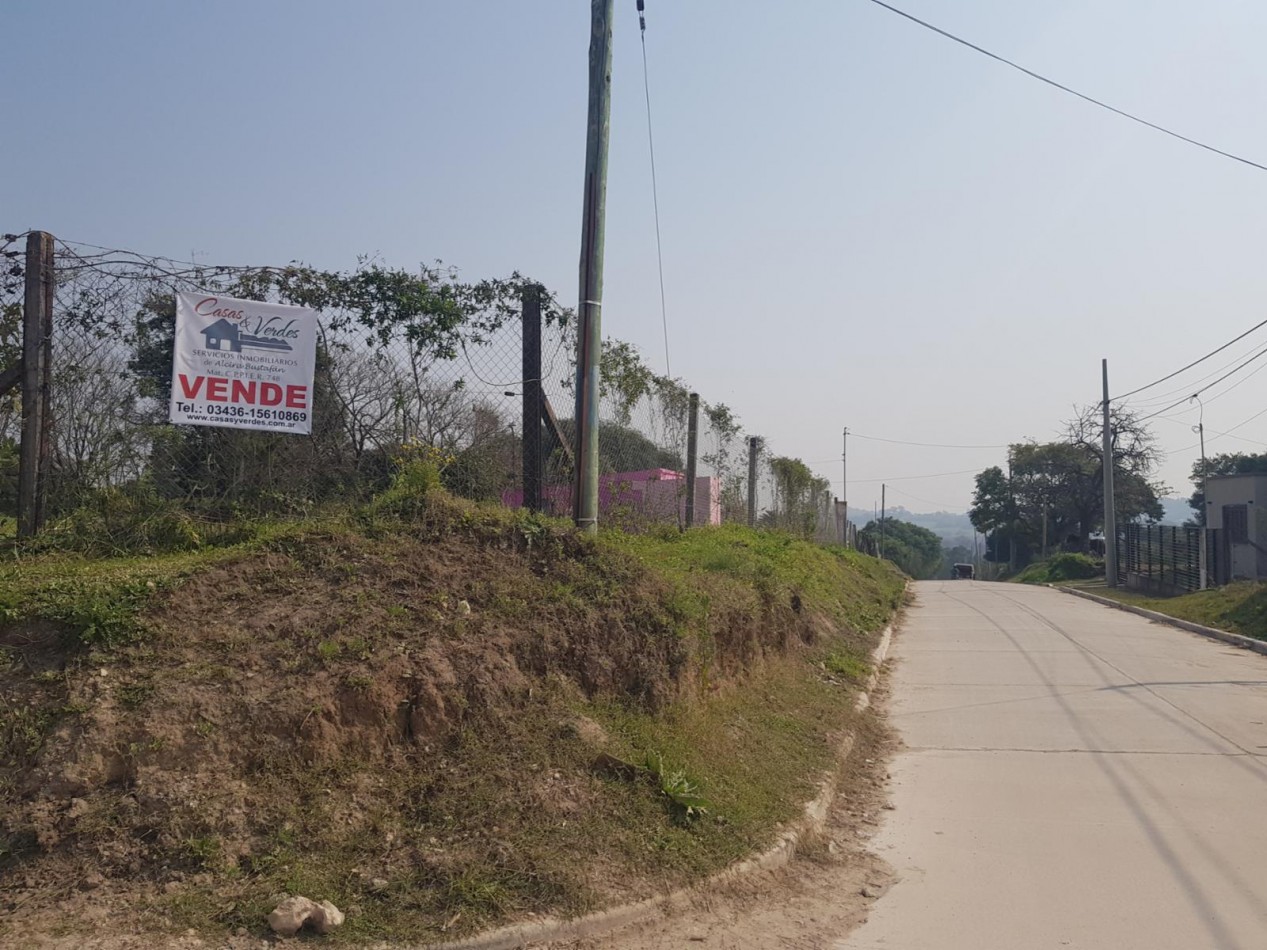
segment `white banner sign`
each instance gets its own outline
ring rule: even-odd
[[[318,324],[315,310],[202,294],[177,294],[177,304],[170,418],[173,423],[231,427],[299,434],[311,433],[313,385]]]

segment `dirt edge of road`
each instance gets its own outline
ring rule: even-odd
[[[604,910],[571,920],[548,919],[509,926],[458,941],[418,945],[416,950],[514,950],[525,946],[555,944],[561,941],[584,941],[575,945],[578,949],[587,946],[590,939],[698,904],[703,896],[720,889],[731,887],[763,872],[770,872],[787,866],[797,854],[816,844],[823,833],[840,789],[844,765],[858,745],[858,735],[851,731],[838,745],[837,766],[821,784],[817,795],[805,805],[802,814],[771,847],[716,874],[701,883],[649,899]],[[871,658],[872,671],[855,701],[855,710],[861,714],[870,707],[887,659],[895,628],[901,620],[901,614],[885,631]]]

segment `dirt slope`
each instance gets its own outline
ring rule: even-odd
[[[899,581],[869,561],[743,530],[588,543],[553,525],[447,503],[423,523],[377,523],[275,537],[188,567],[138,599],[133,581],[125,586],[136,616],[108,628],[75,620],[85,611],[14,611],[0,636],[0,804],[0,944],[13,945],[59,928],[100,930],[87,909],[105,907],[114,932],[258,934],[271,903],[286,892],[333,900],[350,913],[338,941],[462,933],[536,912],[578,912],[694,879],[757,847],[794,810],[828,759],[831,737],[848,725],[848,696],[871,638],[896,603]],[[51,571],[29,603],[61,603],[70,574]],[[693,789],[708,802],[705,817],[692,819],[677,803]],[[91,573],[97,599],[110,564],[68,566]],[[637,766],[627,771],[596,766],[606,755]],[[658,776],[641,767],[650,753],[664,768]]]

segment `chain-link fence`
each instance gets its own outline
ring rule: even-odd
[[[533,488],[524,464],[540,468],[540,508],[555,515],[571,514],[573,474],[575,343],[573,315],[526,277],[470,282],[437,264],[406,273],[367,259],[347,273],[301,267],[214,266],[60,241],[55,248],[48,452],[44,493],[52,530],[83,531],[93,519],[127,519],[130,512],[168,505],[199,535],[229,534],[248,515],[300,518],[366,500],[386,487],[401,460],[422,449],[439,459],[443,484],[456,495],[518,507]],[[728,406],[699,400],[695,480],[689,482],[687,452],[692,400],[687,384],[655,374],[627,343],[605,342],[600,399],[600,513],[603,523],[635,529],[653,524],[685,525],[690,514],[698,525],[749,521],[781,528],[831,541],[848,535],[837,519],[827,484],[796,459],[780,458],[765,439],[758,440],[757,479],[750,485],[751,437]],[[321,315],[311,434],[305,436],[168,423],[176,293],[195,292],[308,306]],[[20,401],[12,391],[0,400],[0,506],[16,497],[16,448],[20,435]],[[23,273],[10,264],[0,298],[0,363],[7,364],[20,347]],[[525,300],[540,302],[539,375],[525,357]],[[539,454],[525,453],[525,435],[538,441]],[[528,411],[539,378],[540,412]]]

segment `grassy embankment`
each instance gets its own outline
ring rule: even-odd
[[[83,901],[108,904],[112,928],[262,933],[264,917],[281,892],[331,900],[350,913],[337,941],[452,937],[537,912],[573,914],[693,881],[769,843],[833,763],[833,743],[851,724],[852,695],[867,672],[866,656],[902,598],[902,579],[873,558],[739,527],[580,539],[561,523],[456,501],[427,486],[401,484],[361,512],[321,524],[257,528],[233,546],[105,558],[55,551],[10,556],[0,571],[0,936],[103,926],[75,910]]]

